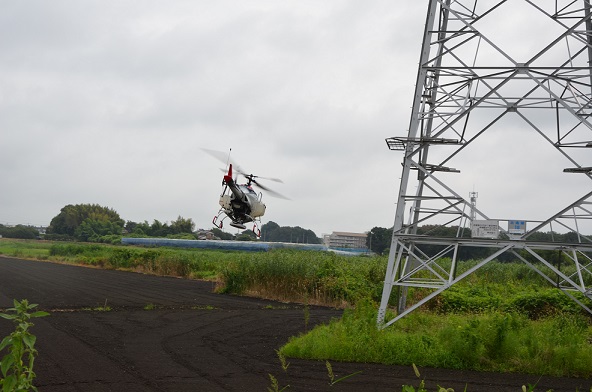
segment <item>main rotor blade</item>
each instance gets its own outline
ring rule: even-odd
[[[236,162],[231,159],[229,159],[229,154],[226,152],[201,148],[201,150],[202,150],[210,155],[216,159],[222,162],[227,165],[232,164],[234,169],[237,173],[244,174],[243,170],[240,167]]]
[[[241,173],[241,174],[252,181],[256,178],[272,181],[282,183],[284,182],[282,180],[277,178],[263,177],[251,174],[247,175],[246,173],[242,172]]]
[[[263,179],[265,180],[272,181],[280,183],[284,183],[283,182],[281,179],[275,178],[266,177],[254,176],[257,178]]]
[[[235,173],[239,173],[245,177],[250,180],[259,187],[267,192],[272,196],[283,199],[290,200],[290,199],[260,184],[254,180],[256,178],[282,183],[284,182],[278,178],[264,177],[248,174],[234,161],[230,159],[228,153],[220,151],[200,148],[205,152],[222,162],[226,164],[232,164],[234,169]],[[226,171],[223,168],[222,171]]]
[[[252,179],[252,183],[263,190],[271,196],[274,197],[287,200],[291,200],[290,199],[286,197],[275,191],[274,191],[267,187],[262,185],[256,181]]]

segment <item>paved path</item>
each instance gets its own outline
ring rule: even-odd
[[[324,361],[289,360],[290,365],[286,374],[282,369],[275,351],[291,337],[304,331],[304,312],[301,306],[213,293],[212,283],[146,275],[0,257],[0,309],[12,306],[12,299],[27,299],[52,313],[50,317],[35,320],[33,332],[37,337],[38,358],[35,367],[37,378],[36,384],[41,392],[87,391],[266,391],[271,385],[268,374],[274,375],[282,387],[289,384],[289,391],[400,391],[403,384],[418,384],[411,367],[331,362],[337,377],[359,371],[363,372],[331,388]],[[521,384],[536,383],[539,377],[523,375],[505,375],[432,369],[421,369],[431,390],[435,390],[435,382],[461,392],[468,383],[468,392],[519,392]],[[591,380],[545,378],[539,381],[537,391],[589,391]],[[310,324],[322,323],[340,315],[340,311],[313,306],[310,311]],[[11,332],[13,324],[0,319],[0,338]],[[106,305],[114,309],[106,312],[88,310]],[[148,305],[154,305],[154,310],[143,310]]]

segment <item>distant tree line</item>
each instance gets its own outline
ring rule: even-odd
[[[192,219],[179,216],[168,224],[155,219],[151,224],[147,221],[142,222],[124,221],[115,210],[95,204],[79,204],[75,205],[66,205],[51,221],[44,238],[51,240],[63,240],[93,242],[119,243],[123,235],[138,237],[159,237],[189,239],[196,239],[195,224]],[[261,240],[268,242],[285,242],[319,244],[323,242],[313,231],[299,227],[281,226],[272,220],[261,226]],[[367,247],[376,254],[388,254],[391,245],[393,228],[373,227],[368,233],[366,240]],[[470,229],[456,226],[448,227],[436,225],[426,225],[418,228],[417,234],[439,237],[471,237]],[[0,236],[8,238],[36,239],[40,234],[36,228],[22,225],[8,227],[0,224]],[[576,233],[536,232],[529,237],[529,241],[550,242],[577,243],[579,239]],[[214,227],[211,231],[215,238],[226,240],[257,241],[256,235],[249,229],[235,235],[223,231]],[[481,259],[490,255],[493,250],[481,247],[461,247],[457,256],[460,260]],[[418,247],[428,254],[435,254],[444,246],[423,244]],[[543,251],[541,255],[547,259],[562,262],[562,255],[554,251]],[[515,257],[508,252],[497,258],[502,261],[510,260]],[[521,256],[533,261],[533,256],[522,250]]]
[[[96,204],[70,204],[63,207],[58,214],[51,221],[44,238],[51,240],[115,243],[119,243],[122,236],[145,237],[157,237],[187,239],[196,239],[195,224],[192,219],[179,216],[169,223],[155,220],[151,224],[146,220],[142,222],[124,221],[114,209]],[[261,227],[262,240],[273,242],[295,242],[317,244],[322,242],[314,232],[300,227],[281,227],[276,223],[270,221]],[[0,235],[10,238],[39,238],[37,230],[24,226],[19,226],[8,228],[0,225]],[[216,227],[210,230],[215,239],[248,241],[259,240],[254,232],[248,229],[236,234],[227,233]]]
[[[279,226],[276,222],[271,221],[261,226],[261,240],[268,242],[289,242],[298,243],[319,244],[323,242],[319,239],[313,231],[302,228],[298,226],[294,227],[284,226]]]
[[[225,232],[215,226],[211,231],[217,239],[224,240],[248,241],[254,241],[258,239],[255,233],[251,230],[244,230],[236,235],[226,232]]]
[[[377,254],[389,254],[392,238],[393,228],[374,227],[368,233],[366,244],[371,251]],[[467,228],[460,228],[457,226],[446,227],[438,225],[426,225],[418,227],[417,234],[438,237],[456,237],[471,238],[471,231]],[[547,242],[578,243],[578,233],[570,232],[564,234],[550,231],[552,232],[536,232],[529,236],[528,241]],[[482,259],[488,257],[495,250],[481,247],[467,247],[463,246],[459,251],[457,257],[460,260],[472,260]],[[422,244],[417,247],[427,254],[435,254],[444,248],[444,246],[438,245],[430,245]],[[538,253],[546,259],[551,260],[557,259],[562,263],[562,256],[555,251],[539,251]],[[514,260],[515,256],[506,252],[496,258],[501,261],[507,261]],[[535,261],[533,256],[525,251],[519,251],[520,255],[530,261]]]
[[[45,239],[53,240],[92,242],[119,243],[122,236],[145,237],[158,237],[188,239],[196,239],[195,224],[191,218],[187,219],[180,216],[169,223],[155,220],[151,224],[146,220],[142,222],[124,221],[114,209],[96,204],[70,204],[63,207],[58,214],[50,222],[45,235]],[[289,242],[318,244],[322,242],[313,231],[299,227],[280,226],[271,221],[261,226],[261,240],[272,242]],[[39,232],[34,228],[20,225],[13,227],[6,227],[0,224],[0,235],[7,238],[16,238],[33,239],[39,237]],[[211,228],[214,238],[225,240],[253,241],[258,239],[253,230],[245,230],[236,234],[227,233],[217,228]]]
[[[155,219],[151,225],[146,221],[138,223],[128,220],[124,227],[127,233],[134,235],[134,237],[158,237],[181,238],[185,238],[192,235],[195,229],[195,224],[191,218],[188,219],[178,216],[178,218],[169,224],[167,222],[163,223]]]
[[[0,224],[0,236],[6,238],[29,239],[35,239],[39,237],[40,233],[36,228],[30,226],[20,225],[12,226],[10,227]]]
[[[68,205],[62,208],[59,214],[52,219],[48,228],[45,238],[51,240],[63,240],[91,242],[119,243],[122,235],[132,235],[138,237],[160,237],[194,239],[195,223],[190,219],[186,219],[180,216],[169,224],[154,220],[151,224],[146,221],[142,222],[124,221],[115,210],[96,204],[79,204],[75,205]]]
[[[261,226],[261,235],[259,239],[266,242],[285,242],[319,244],[322,242],[312,230],[305,229],[298,226],[294,227],[286,226],[281,226],[273,221],[269,221]],[[258,239],[252,230],[245,230],[235,235],[225,232],[218,228],[214,228],[210,231],[219,239],[224,240],[254,241]]]

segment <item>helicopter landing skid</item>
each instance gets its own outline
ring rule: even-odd
[[[227,213],[224,209],[221,209],[218,214],[213,218],[212,222],[217,228],[222,229],[223,225],[223,221],[229,216],[227,215],[222,216],[222,215]],[[258,223],[257,225],[257,220],[248,215],[247,215],[251,220],[253,222],[253,226],[252,230],[255,235],[259,238],[261,237],[261,233]],[[242,223],[234,221],[230,223],[230,226],[240,229],[245,230],[246,226]],[[222,218],[220,219],[221,215]]]
[[[261,236],[261,232],[257,223],[257,220],[254,218],[250,217],[253,223],[253,227],[252,230],[254,234],[255,234],[257,238],[260,238]]]
[[[222,229],[223,225],[223,221],[227,218],[227,216],[223,216],[222,219],[219,220],[220,216],[222,215],[224,211],[223,210],[219,210],[221,211],[213,218],[212,222],[217,228]]]
[[[261,232],[257,224],[254,221],[254,225],[252,230],[255,235],[256,235],[258,239],[259,238],[261,237]]]

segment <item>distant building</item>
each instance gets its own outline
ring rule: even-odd
[[[366,250],[367,248],[366,242],[367,234],[368,233],[335,232],[331,234],[324,234],[323,239],[326,246],[330,248],[337,249],[353,249]]]
[[[221,239],[217,237],[213,232],[208,230],[199,229],[193,234],[195,234],[197,239],[200,240],[218,240]]]

